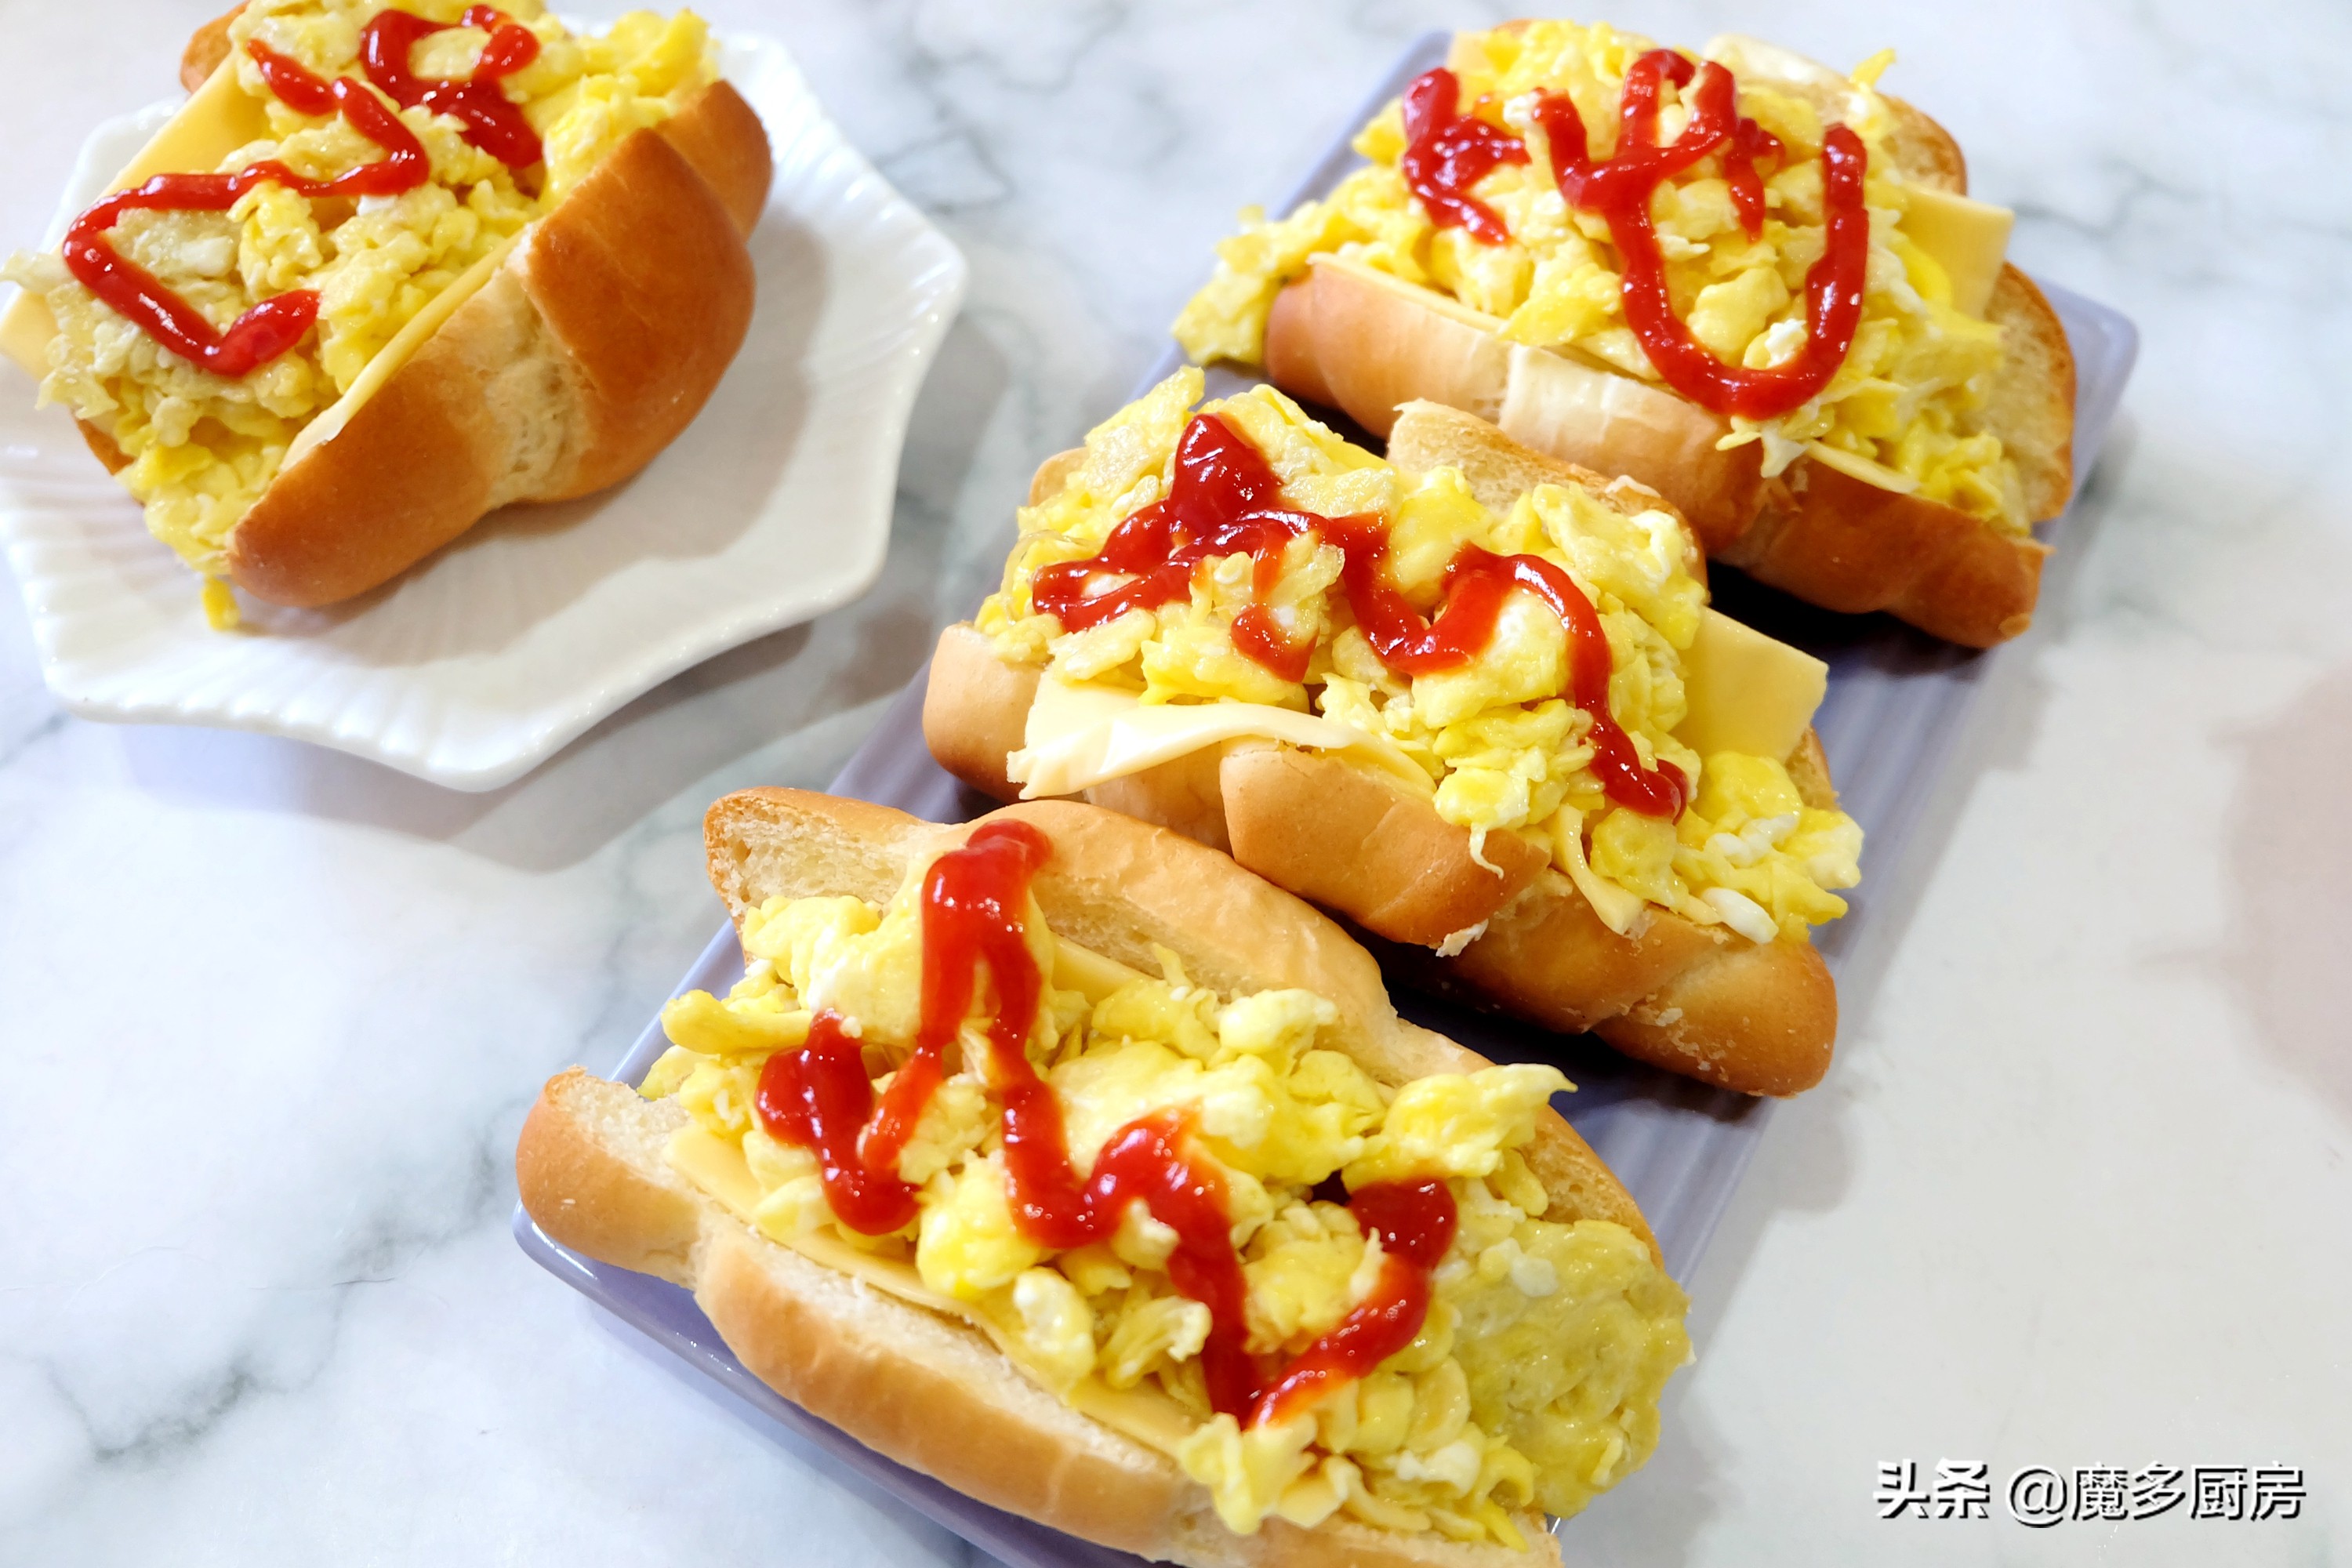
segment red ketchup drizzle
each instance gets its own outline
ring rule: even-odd
[[[1727,366],[1695,339],[1674,311],[1650,209],[1651,196],[1660,184],[1722,146],[1736,204],[1751,235],[1760,230],[1762,193],[1754,160],[1780,152],[1776,140],[1736,113],[1734,78],[1712,61],[1699,67],[1671,49],[1644,54],[1629,71],[1622,101],[1620,148],[1607,163],[1591,162],[1585,126],[1570,100],[1547,92],[1535,110],[1550,142],[1556,181],[1569,204],[1603,216],[1624,263],[1622,294],[1627,319],[1662,377],[1685,395],[1717,412],[1766,419],[1795,409],[1827,385],[1851,350],[1861,311],[1870,231],[1863,188],[1867,153],[1858,136],[1843,123],[1828,128],[1822,146],[1826,249],[1807,273],[1808,339],[1797,356],[1786,364],[1756,370]],[[1688,88],[1691,119],[1675,142],[1661,148],[1655,139],[1660,80]]]
[[[1650,207],[1652,195],[1667,180],[1718,151],[1738,215],[1750,238],[1760,235],[1766,205],[1759,161],[1778,161],[1786,152],[1778,139],[1737,111],[1733,73],[1713,62],[1697,65],[1671,48],[1643,54],[1629,70],[1621,100],[1619,149],[1607,162],[1593,163],[1582,117],[1567,96],[1539,93],[1534,112],[1549,141],[1557,184],[1570,205],[1604,217],[1622,259],[1622,295],[1627,320],[1662,378],[1682,394],[1717,413],[1767,419],[1797,408],[1828,384],[1851,351],[1861,313],[1870,223],[1863,199],[1867,153],[1858,135],[1843,123],[1828,128],[1822,147],[1826,249],[1807,273],[1807,342],[1792,361],[1756,370],[1727,365],[1694,338],[1674,310]],[[1459,83],[1443,68],[1418,78],[1404,96],[1411,145],[1398,167],[1438,226],[1464,226],[1486,244],[1509,238],[1496,216],[1462,193],[1499,163],[1526,161],[1525,146],[1481,121],[1451,119]],[[1692,117],[1672,144],[1658,146],[1656,126],[1662,81],[1686,90]],[[1478,126],[1475,154],[1458,161],[1448,157],[1442,124]],[[1506,142],[1517,155],[1494,150]]]
[[[410,71],[411,52],[418,40],[451,26],[392,8],[381,12],[362,29],[361,54],[368,79],[403,108],[423,106],[435,112],[450,115],[466,124],[465,139],[512,168],[524,168],[541,161],[541,142],[519,107],[505,96],[499,80],[531,64],[540,51],[539,40],[529,29],[490,5],[470,6],[457,26],[482,29],[490,34],[469,79],[420,79]]]
[[[1630,736],[1614,720],[1607,701],[1613,658],[1596,608],[1561,568],[1533,554],[1499,555],[1466,543],[1447,566],[1447,595],[1434,620],[1425,619],[1388,580],[1381,565],[1389,547],[1386,526],[1376,519],[1350,518],[1329,521],[1329,536],[1347,554],[1342,581],[1353,614],[1383,664],[1402,676],[1459,668],[1487,645],[1508,592],[1515,587],[1533,592],[1558,616],[1569,638],[1570,699],[1591,717],[1591,767],[1609,798],[1644,816],[1678,818],[1688,795],[1687,777],[1670,761],[1645,769]]]
[[[1279,504],[1280,480],[1253,445],[1213,415],[1192,419],[1180,439],[1171,494],[1122,520],[1094,559],[1052,564],[1034,574],[1032,605],[1074,631],[1097,626],[1138,608],[1151,608],[1188,595],[1196,566],[1212,558],[1246,552],[1254,558],[1254,586],[1262,599],[1278,580],[1284,549],[1292,538],[1318,528],[1325,520]],[[1292,642],[1263,603],[1252,603],[1234,618],[1233,639],[1244,653],[1286,680],[1304,679],[1312,641]],[[1089,578],[1103,573],[1127,574],[1130,582],[1090,595],[1085,591]]]
[[[429,159],[418,140],[379,100],[348,78],[327,83],[296,61],[254,39],[247,47],[272,90],[299,112],[317,115],[339,110],[352,128],[384,150],[385,157],[325,180],[305,179],[277,160],[260,161],[236,174],[166,174],[102,200],[75,219],[60,249],[69,272],[97,297],[176,354],[217,375],[237,378],[285,353],[299,342],[315,321],[319,301],[314,290],[292,290],[255,304],[223,331],[151,274],[117,252],[105,236],[128,210],[227,211],[251,188],[272,182],[305,198],[394,195],[423,184],[430,176]]]
[[[1384,1248],[1381,1270],[1371,1296],[1350,1310],[1341,1322],[1309,1346],[1260,1397],[1251,1418],[1257,1423],[1277,1422],[1314,1402],[1334,1384],[1360,1380],[1412,1342],[1425,1318],[1430,1297],[1430,1273],[1443,1258],[1454,1232],[1458,1211],[1451,1191],[1443,1181],[1370,1184],[1351,1194],[1349,1206],[1368,1236],[1378,1235]]]
[[[1213,414],[1192,418],[1180,441],[1171,495],[1124,519],[1095,558],[1042,567],[1033,578],[1032,605],[1072,630],[1086,629],[1138,608],[1151,608],[1188,595],[1194,569],[1206,559],[1245,552],[1254,557],[1254,585],[1262,599],[1278,576],[1283,548],[1297,534],[1314,532],[1345,554],[1342,586],[1355,618],[1386,667],[1406,676],[1458,668],[1487,647],[1507,591],[1518,586],[1535,593],[1558,615],[1570,638],[1572,700],[1592,718],[1593,768],[1610,799],[1649,816],[1677,817],[1688,794],[1686,777],[1669,762],[1648,769],[1607,705],[1612,658],[1595,608],[1563,570],[1533,555],[1500,556],[1467,544],[1448,566],[1446,596],[1433,622],[1423,616],[1386,576],[1387,524],[1374,517],[1328,518],[1279,506],[1280,480],[1255,447]],[[1305,676],[1312,643],[1289,641],[1263,603],[1252,603],[1234,617],[1235,647],[1283,679],[1299,680]],[[1087,593],[1089,580],[1105,573],[1126,575],[1128,582]]]
[[[1349,1201],[1365,1230],[1381,1235],[1389,1253],[1375,1292],[1271,1382],[1246,1349],[1245,1284],[1220,1173],[1185,1152],[1193,1131],[1190,1111],[1168,1110],[1129,1122],[1105,1143],[1085,1178],[1071,1164],[1059,1103],[1024,1051],[1044,984],[1022,926],[1029,881],[1052,851],[1044,834],[1022,822],[989,822],[933,864],[924,881],[924,984],[917,1045],[877,1105],[859,1044],[844,1033],[837,1015],[820,1013],[803,1047],[774,1054],[763,1068],[754,1100],[759,1121],[772,1137],[816,1152],[828,1203],[841,1223],[869,1236],[898,1230],[917,1218],[916,1189],[896,1174],[898,1158],[941,1076],[943,1051],[971,1011],[985,962],[997,1005],[989,1025],[989,1082],[1003,1109],[1006,1163],[1016,1226],[1038,1244],[1062,1251],[1110,1237],[1136,1200],[1178,1236],[1166,1271],[1179,1292],[1209,1307],[1212,1326],[1201,1360],[1213,1408],[1256,1422],[1283,1418],[1338,1379],[1359,1377],[1412,1341],[1427,1311],[1430,1271],[1449,1246],[1455,1220],[1452,1194],[1444,1183],[1370,1184]]]
[[[1510,237],[1505,222],[1490,208],[1468,192],[1498,164],[1526,164],[1529,153],[1519,138],[1471,114],[1458,114],[1459,80],[1451,70],[1438,67],[1413,81],[1403,97],[1402,120],[1408,144],[1398,163],[1405,179],[1438,227],[1465,227],[1482,243],[1499,246]]]
[[[815,1152],[827,1202],[841,1221],[864,1234],[886,1234],[909,1225],[917,1215],[916,1188],[896,1176],[896,1159],[869,1161],[860,1144],[876,1100],[858,1041],[844,1034],[840,1016],[827,1010],[817,1015],[803,1047],[772,1055],[761,1070],[754,1105],[762,1126],[777,1140]]]

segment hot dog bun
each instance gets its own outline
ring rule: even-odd
[[[755,278],[745,239],[764,204],[773,165],[765,134],[751,108],[723,80],[699,90],[660,126],[631,132],[560,202],[524,229],[484,281],[413,348],[395,338],[404,357],[380,375],[374,366],[304,430],[289,461],[225,539],[227,578],[260,599],[298,607],[331,604],[374,588],[451,542],[499,506],[581,497],[628,479],[649,462],[697,416],[741,344],[751,317]],[[200,89],[226,64],[232,11],[196,31],[183,60],[183,79]],[[83,423],[84,437],[110,469],[125,461],[108,432]]]
[[[1811,603],[1849,614],[1883,609],[1948,641],[1984,647],[2019,634],[2031,623],[2045,546],[1948,505],[1890,490],[1809,454],[1768,481],[1759,444],[1717,450],[1729,422],[1664,385],[1640,381],[1591,361],[1509,342],[1500,322],[1444,293],[1326,254],[1277,296],[1266,326],[1263,360],[1268,378],[1296,396],[1340,409],[1372,433],[1386,436],[1402,404],[1420,397],[1491,419],[1525,446],[1652,486],[1683,510],[1710,554]],[[2003,265],[1985,316],[2003,331],[2005,360],[1980,420],[2014,460],[2031,521],[2054,519],[2071,499],[2074,361],[2063,329],[2046,299],[2021,270]],[[1915,107],[1890,98],[1889,151],[1910,182],[1965,195],[1966,165],[1948,133]],[[1845,79],[1796,55],[1748,40],[1735,40],[1739,75],[1811,100],[1833,117]]]
[[[1562,1032],[1596,1031],[1625,1053],[1670,1070],[1749,1094],[1791,1095],[1817,1083],[1828,1068],[1838,1024],[1834,984],[1812,946],[1785,939],[1759,944],[1654,907],[1633,933],[1621,937],[1603,923],[1570,879],[1515,835],[1488,835],[1480,864],[1468,832],[1381,775],[1330,752],[1242,741],[1088,789],[1085,797],[1229,850],[1242,866],[1397,944],[1427,950],[1466,939],[1453,955],[1413,960],[1418,976]],[[992,799],[1017,800],[1004,758],[1021,746],[1040,671],[1006,663],[987,637],[968,624],[948,627],[935,649],[924,710],[925,737],[940,765]],[[1652,491],[1522,447],[1487,422],[1425,401],[1407,405],[1391,430],[1391,461],[1410,470],[1455,467],[1491,509],[1540,482],[1573,485],[1632,510],[1658,504]],[[1808,805],[1830,807],[1836,800],[1817,740],[1809,733],[1787,764]],[[1040,468],[1032,501],[1052,494],[1069,467],[1063,453]]]
[[[2019,634],[2030,623],[2046,547],[1949,506],[1883,489],[1807,456],[1768,482],[1756,445],[1717,450],[1728,423],[1675,393],[1566,356],[1504,341],[1485,319],[1443,295],[1339,258],[1321,257],[1277,298],[1266,329],[1266,374],[1296,396],[1340,409],[1374,434],[1388,435],[1402,403],[1425,398],[1489,418],[1520,443],[1588,468],[1633,477],[1657,490],[1684,512],[1710,555],[1811,602],[1848,614],[1884,609],[1946,640],[1984,647]],[[2054,312],[2023,273],[2005,266],[1990,310],[2008,335],[2010,357],[1985,417],[2016,459],[2037,521],[2063,511],[2071,486],[2072,358]]]
[[[551,1079],[526,1121],[517,1151],[518,1186],[526,1207],[547,1235],[579,1252],[687,1286],[736,1355],[769,1385],[868,1446],[988,1502],[1118,1549],[1204,1568],[1268,1564],[1495,1565],[1558,1561],[1552,1539],[1527,1519],[1528,1554],[1379,1531],[1337,1517],[1307,1531],[1271,1518],[1255,1536],[1235,1535],[1218,1521],[1205,1491],[1160,1454],[1078,1413],[1022,1374],[979,1329],[824,1266],[755,1233],[670,1167],[663,1148],[686,1116],[673,1100],[653,1101],[574,1069]],[[1371,958],[1331,921],[1204,847],[1129,818],[1074,803],[1038,802],[1008,809],[1051,837],[1054,856],[1033,889],[1055,932],[1111,957],[1151,963],[1152,943],[1173,949],[1198,981],[1225,989],[1306,986],[1339,1006],[1339,1045],[1384,1083],[1486,1065],[1469,1051],[1396,1018]],[[726,797],[705,823],[713,882],[738,917],[769,897],[850,894],[879,901],[896,889],[911,858],[966,836],[885,808],[790,790],[761,789]],[[1547,1110],[1525,1155],[1562,1217],[1613,1219],[1655,1247],[1630,1196],[1565,1121]]]

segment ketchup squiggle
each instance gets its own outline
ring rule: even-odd
[[[1287,1367],[1268,1367],[1247,1351],[1246,1289],[1221,1173],[1189,1152],[1195,1131],[1188,1110],[1161,1110],[1128,1124],[1108,1140],[1083,1178],[1071,1163],[1059,1102],[1026,1056],[1044,983],[1024,931],[1030,881],[1051,858],[1051,841],[1026,822],[987,821],[927,871],[923,887],[923,994],[916,1047],[877,1103],[860,1046],[834,1013],[820,1013],[803,1047],[774,1054],[762,1069],[754,1101],[761,1125],[777,1140],[816,1152],[828,1205],[841,1224],[867,1236],[899,1231],[918,1216],[917,1190],[896,1173],[899,1152],[941,1079],[944,1048],[963,1028],[985,970],[996,1003],[988,1023],[987,1079],[1002,1109],[1007,1175],[1015,1227],[1043,1247],[1063,1251],[1112,1236],[1135,1202],[1179,1237],[1165,1268],[1175,1289],[1209,1308],[1212,1327],[1200,1356],[1212,1408],[1251,1423],[1277,1422],[1299,1412],[1337,1382],[1363,1376],[1417,1335],[1430,1302],[1430,1273],[1449,1247],[1455,1222],[1454,1199],[1444,1182],[1368,1184],[1349,1201],[1366,1234],[1381,1237],[1386,1254],[1376,1289]]]
[[[1825,249],[1807,273],[1807,342],[1783,364],[1757,368],[1727,366],[1695,338],[1674,310],[1650,206],[1658,187],[1706,157],[1718,154],[1743,229],[1752,238],[1761,234],[1766,196],[1758,163],[1786,155],[1778,139],[1736,110],[1736,82],[1729,69],[1661,47],[1641,56],[1629,69],[1621,98],[1618,149],[1608,161],[1590,157],[1587,129],[1572,100],[1548,90],[1537,94],[1534,116],[1546,135],[1558,189],[1571,207],[1602,216],[1622,258],[1621,293],[1628,324],[1666,384],[1711,411],[1761,420],[1793,411],[1825,388],[1850,354],[1861,315],[1870,228],[1863,190],[1868,153],[1857,133],[1841,123],[1827,129],[1822,150]],[[1460,87],[1453,73],[1441,68],[1416,79],[1403,98],[1409,143],[1398,170],[1437,226],[1464,226],[1485,244],[1503,244],[1510,237],[1500,217],[1469,193],[1472,185],[1497,165],[1528,162],[1525,144],[1496,127],[1453,112]],[[1673,142],[1659,146],[1656,124],[1664,83],[1685,92],[1691,117]]]
[[[322,181],[300,176],[278,160],[261,160],[235,174],[165,174],[100,201],[75,219],[60,248],[68,270],[91,293],[173,353],[213,374],[236,379],[294,349],[315,322],[320,299],[313,289],[290,290],[252,306],[226,329],[217,329],[187,300],[116,249],[107,236],[130,210],[227,212],[248,190],[271,183],[308,199],[394,195],[423,185],[432,175],[424,147],[394,111],[352,78],[326,80],[257,38],[245,47],[274,96],[305,115],[340,114],[354,130],[384,151],[385,157]],[[362,54],[370,79],[403,107],[420,104],[466,121],[467,139],[514,167],[540,161],[540,141],[497,82],[532,61],[540,48],[535,36],[494,7],[478,5],[466,12],[463,25],[491,31],[473,77],[462,82],[424,81],[408,73],[408,52],[417,39],[446,26],[390,8],[378,14],[362,32]]]

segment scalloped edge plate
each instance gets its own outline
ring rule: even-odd
[[[775,185],[751,243],[760,289],[754,321],[737,360],[693,426],[634,480],[584,500],[503,510],[394,584],[341,606],[299,612],[244,600],[249,631],[213,633],[203,621],[196,581],[144,528],[138,506],[94,463],[64,409],[34,410],[25,380],[0,373],[0,541],[21,590],[47,686],[69,711],[89,720],[244,729],[326,745],[458,790],[490,790],[515,780],[631,699],[717,653],[847,604],[872,584],[886,557],[901,448],[916,394],[964,294],[968,267],[957,247],[882,178],[826,116],[783,45],[760,37],[721,37],[721,70],[761,116],[776,156]],[[178,104],[167,103],[105,122],[86,143],[49,238],[54,239]]]

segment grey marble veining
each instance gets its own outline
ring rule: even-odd
[[[860,605],[679,677],[509,790],[460,797],[331,754],[245,735],[95,727],[59,716],[41,687],[15,595],[0,595],[0,1563],[960,1563],[965,1549],[776,1447],[538,1273],[505,1236],[513,1130],[548,1071],[614,1060],[715,922],[696,837],[701,806],[730,786],[825,780],[950,619],[991,583],[1028,468],[1115,405],[1240,205],[1276,195],[1408,37],[1507,9],[1321,0],[1292,5],[861,4],[709,6],[716,22],[782,37],[849,134],[968,251],[973,290],[917,410],[889,566]],[[2133,314],[2146,336],[2124,423],[2046,588],[2042,623],[1958,742],[1923,854],[1874,899],[1873,1005],[1848,1021],[1831,1082],[1781,1111],[1693,1286],[1702,1363],[1676,1384],[1658,1459],[1570,1529],[1584,1556],[1639,1563],[2049,1562],[2311,1563],[2342,1554],[2352,1453],[2341,1331],[2352,1275],[2338,1237],[2352,1193],[2352,985],[2339,952],[2352,923],[2352,16],[2324,0],[2229,7],[2017,0],[1981,6],[1636,5],[1615,19],[1678,40],[1739,26],[1843,64],[1895,43],[1894,89],[1944,118],[1969,152],[1977,191],[2019,207],[2021,263]],[[34,236],[90,121],[164,94],[194,5],[0,1],[0,246]],[[1880,1525],[1869,1502],[1877,1460],[2305,1465],[2313,1498],[2292,1525]]]

